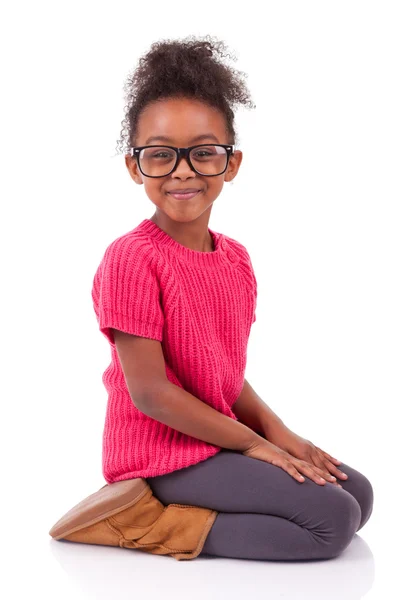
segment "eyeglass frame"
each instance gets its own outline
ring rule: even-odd
[[[176,169],[182,157],[184,157],[193,171],[198,175],[208,177],[218,176],[224,173],[227,169],[230,157],[233,155],[235,149],[235,145],[217,144],[208,143],[210,144],[200,144],[188,147],[177,147],[166,145],[156,144],[158,145],[151,145],[129,148],[129,153],[131,156],[136,158],[140,171],[145,177],[158,178],[165,177],[173,173]],[[227,157],[226,166],[224,170],[220,173],[214,174],[203,174],[196,170],[191,161],[189,155],[194,148],[203,147],[215,146],[225,147]],[[168,148],[174,150],[176,153],[176,162],[171,171],[164,175],[153,176],[145,174],[142,169],[140,163],[139,155],[141,151],[141,150],[148,148]]]

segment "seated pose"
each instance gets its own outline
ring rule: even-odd
[[[103,435],[103,475],[108,483],[140,477],[146,478],[155,496],[164,504],[178,503],[211,508],[219,512],[207,538],[201,554],[250,559],[285,560],[329,559],[338,556],[369,519],[373,504],[373,489],[367,477],[291,431],[261,399],[244,377],[250,328],[256,319],[257,283],[248,251],[239,241],[208,228],[211,210],[225,183],[234,180],[242,161],[242,152],[237,149],[233,107],[240,105],[254,107],[242,73],[225,64],[225,44],[212,39],[189,38],[182,40],[155,42],[141,60],[127,83],[127,102],[120,143],[130,177],[143,188],[155,208],[154,215],[108,244],[93,280],[92,297],[99,328],[110,344],[111,362],[102,377],[109,396]]]

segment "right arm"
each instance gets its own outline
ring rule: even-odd
[[[325,482],[324,478],[329,478],[330,473],[306,462],[297,459],[273,444],[244,424],[224,415],[183,389],[170,382],[166,375],[165,363],[161,343],[157,340],[129,334],[113,329],[115,344],[126,382],[132,401],[137,408],[146,415],[183,433],[220,447],[240,452],[246,456],[265,461],[282,468],[299,481],[305,481],[298,469],[317,483]]]
[[[183,433],[220,447],[242,452],[246,450],[259,438],[264,439],[245,425],[223,414],[175,384],[168,381],[163,385],[158,386],[156,390],[147,397],[143,397],[139,403],[134,402],[143,413],[164,424]]]
[[[185,390],[170,382],[166,376],[165,365],[161,344],[159,341],[129,334],[113,329],[115,343],[127,386],[133,403],[141,412],[162,423],[185,434],[217,446],[241,452],[245,451],[257,441],[266,441],[261,436],[245,425],[219,412]]]

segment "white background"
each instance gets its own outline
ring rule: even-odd
[[[3,549],[8,557],[2,581],[7,598],[78,598],[145,597],[240,598],[394,598],[397,594],[399,472],[398,465],[400,331],[399,234],[400,84],[399,2],[383,1],[166,2],[81,2],[20,2],[3,5],[0,16],[1,108],[2,382],[3,386],[2,457]],[[246,72],[256,110],[240,110],[235,118],[244,159],[236,180],[226,186],[214,205],[209,226],[242,242],[250,252],[258,282],[257,319],[250,336],[246,379],[291,429],[367,476],[375,489],[374,513],[340,559],[299,564],[226,559],[180,562],[170,558],[108,548],[57,542],[48,535],[49,528],[76,503],[105,484],[101,470],[101,443],[107,396],[100,377],[110,361],[109,345],[98,329],[91,301],[92,278],[107,244],[153,214],[151,202],[129,176],[122,155],[114,156],[123,113],[125,78],[154,40],[212,34],[225,41],[238,58],[234,66]]]

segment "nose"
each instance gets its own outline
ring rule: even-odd
[[[181,157],[178,162],[177,166],[173,173],[171,175],[172,177],[177,178],[184,179],[196,177],[196,175],[195,171],[193,171],[188,162],[184,157]]]

